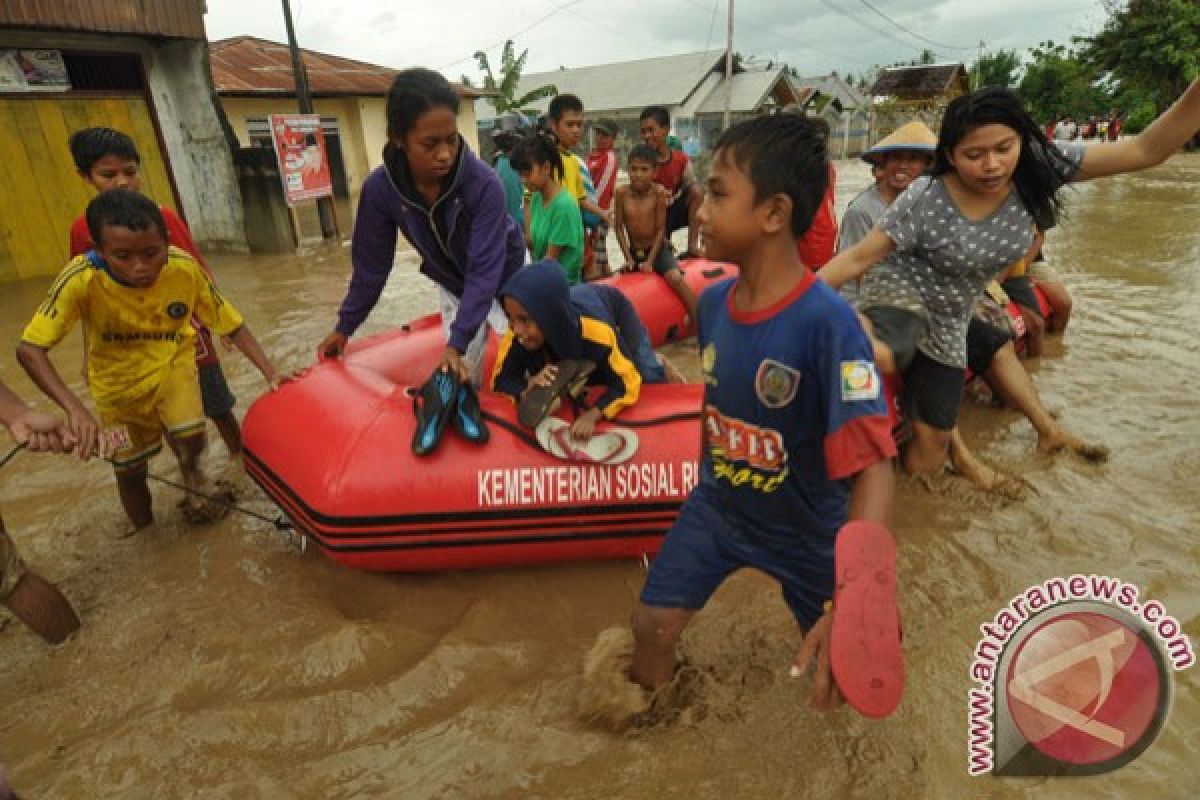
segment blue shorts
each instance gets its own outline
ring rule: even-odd
[[[198,366],[198,375],[205,416],[211,419],[219,418],[231,412],[235,405],[236,399],[228,386],[221,367],[219,363]]]
[[[754,567],[779,581],[784,599],[802,628],[807,630],[823,615],[823,603],[832,597],[834,585],[834,537],[802,531],[762,531],[722,510],[713,490],[701,484],[688,497],[649,570],[640,598],[645,605],[699,611],[727,576],[741,567]]]

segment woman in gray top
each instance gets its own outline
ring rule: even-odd
[[[923,313],[927,325],[878,326],[873,332],[877,361],[884,372],[901,373],[914,422],[914,438],[903,459],[909,472],[934,475],[944,465],[951,431],[956,423],[966,361],[965,334],[973,305],[989,281],[1025,255],[1032,242],[1035,227],[1052,228],[1062,208],[1057,193],[1063,184],[1144,169],[1162,163],[1200,128],[1200,81],[1196,80],[1172,107],[1136,138],[1087,146],[1075,142],[1062,149],[1050,143],[1013,91],[987,87],[952,101],[943,118],[932,175],[916,180],[887,211],[879,225],[859,243],[831,260],[819,275],[834,287],[862,276],[873,265],[894,254],[887,292],[911,299],[918,321]]]

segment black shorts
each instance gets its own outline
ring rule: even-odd
[[[654,272],[664,277],[672,271],[679,271],[680,267],[670,246],[669,242],[664,241],[658,252],[654,262],[651,266]],[[645,249],[635,247],[632,254],[635,261],[639,263],[645,261],[648,254]]]
[[[918,345],[924,338],[928,329],[927,321],[917,313],[896,307],[884,306],[865,308],[862,312],[872,323],[875,337],[888,346],[892,353],[897,370],[903,374],[913,361]]]
[[[911,417],[941,431],[949,431],[955,427],[964,389],[965,369],[960,367],[951,367],[943,364],[918,351],[913,359],[911,366],[903,373],[903,387],[902,405]]]
[[[1013,338],[1009,332],[973,316],[970,321],[967,332],[966,341],[967,363],[968,368],[974,375],[982,375],[991,365],[995,354]]]
[[[1010,277],[1001,284],[1008,297],[1020,306],[1033,312],[1042,317],[1041,309],[1036,296],[1031,278],[1027,275],[1015,277]]]
[[[668,236],[675,231],[687,228],[689,223],[689,199],[690,189],[683,189],[668,207],[666,218],[666,231]]]

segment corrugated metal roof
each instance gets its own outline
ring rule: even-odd
[[[588,114],[641,108],[651,105],[678,106],[686,102],[691,94],[714,68],[723,63],[724,50],[715,50],[523,75],[515,95],[521,95],[545,85],[555,85],[560,93],[570,93],[579,96]],[[480,102],[478,110],[479,118],[484,119],[496,116],[494,109],[487,102]],[[544,98],[532,104],[533,108],[545,111],[551,98]]]
[[[784,69],[780,67],[772,70],[739,73],[733,76],[730,109],[734,113],[757,112],[778,87],[779,99],[779,107],[798,101],[799,97]],[[725,100],[724,83],[723,79],[697,109],[697,113],[723,113]]]
[[[77,0],[6,0],[0,3],[0,26],[30,27],[201,39],[205,38],[203,17],[204,5],[203,0],[104,0],[100,2],[81,2]]]
[[[839,76],[833,75],[794,78],[793,83],[800,88],[808,88],[820,93],[838,100],[843,109],[850,110],[857,109],[867,104],[866,98],[857,91]]]
[[[957,81],[964,91],[967,85],[967,77],[965,68],[961,63],[889,68],[882,70],[870,91],[873,96],[893,96],[903,98],[921,98],[943,94],[951,89]]]
[[[288,46],[282,43],[248,36],[239,36],[210,43],[210,59],[213,82],[219,95],[293,95],[295,91],[292,62]],[[306,69],[311,93],[318,96],[345,95],[384,96],[398,71],[392,68],[330,55],[301,48],[301,57]],[[482,91],[454,84],[461,97],[479,97],[485,95]]]

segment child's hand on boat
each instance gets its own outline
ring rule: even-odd
[[[344,353],[347,342],[347,337],[340,332],[334,331],[327,335],[318,346],[318,360],[340,358]]]
[[[571,427],[571,435],[574,440],[579,441],[587,441],[592,436],[596,424],[602,416],[602,412],[598,409],[593,408],[578,416]]]

